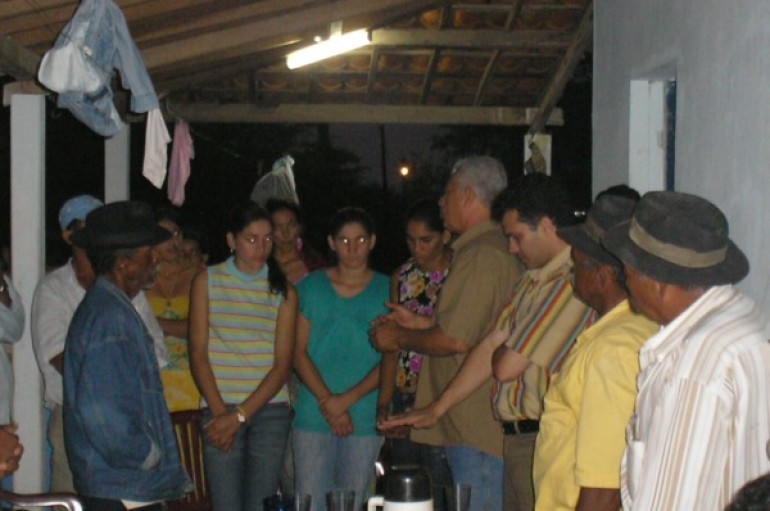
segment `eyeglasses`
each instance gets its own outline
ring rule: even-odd
[[[259,237],[251,235],[239,235],[240,239],[241,239],[247,243],[253,245],[257,243],[258,240],[259,242]],[[266,236],[263,238],[265,242],[272,243],[273,239],[272,240],[272,236]]]
[[[351,239],[343,236],[335,238],[336,242],[347,246],[354,244],[359,245],[363,245],[369,242],[370,236],[362,235]]]

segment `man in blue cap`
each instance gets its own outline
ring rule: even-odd
[[[60,209],[58,218],[64,241],[71,247],[72,255],[67,263],[45,276],[39,283],[34,294],[31,316],[31,335],[36,358],[45,383],[45,404],[50,413],[48,428],[48,439],[52,448],[51,471],[51,490],[58,492],[74,492],[71,473],[64,445],[62,410],[63,399],[62,382],[62,356],[68,327],[76,309],[95,280],[95,274],[84,250],[72,244],[70,239],[73,234],[84,227],[86,216],[92,211],[104,205],[100,200],[90,195],[78,195],[67,200]],[[132,301],[151,334],[160,367],[168,363],[163,334],[144,294],[140,291]]]

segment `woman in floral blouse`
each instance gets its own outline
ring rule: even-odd
[[[414,203],[407,211],[405,218],[406,241],[412,257],[395,271],[391,280],[391,300],[401,304],[409,310],[421,315],[429,316],[433,314],[439,292],[448,274],[452,256],[448,245],[450,234],[444,228],[437,201],[426,199]],[[415,351],[403,351],[382,355],[380,378],[380,391],[378,401],[378,421],[392,414],[404,413],[413,406],[423,356]],[[451,476],[443,448],[413,443],[408,440],[408,428],[389,431],[387,440],[388,462],[393,465],[400,464],[418,464],[424,466],[430,471],[434,487],[434,495],[440,495],[442,485],[451,484]],[[436,510],[441,509],[442,499],[435,499]]]

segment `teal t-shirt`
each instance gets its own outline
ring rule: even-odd
[[[308,343],[308,354],[328,388],[334,393],[340,393],[352,387],[363,379],[380,360],[380,355],[370,344],[368,334],[371,320],[388,311],[384,305],[389,299],[389,278],[376,272],[366,288],[357,295],[347,298],[337,295],[324,269],[308,275],[297,284],[300,311],[311,325]],[[303,431],[331,433],[331,429],[319,410],[315,396],[302,383],[295,404],[294,427]],[[373,391],[348,409],[354,426],[354,436],[376,435],[376,412],[377,392]]]

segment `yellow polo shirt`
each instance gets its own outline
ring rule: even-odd
[[[594,325],[580,335],[558,374],[554,376],[545,397],[534,459],[533,474],[536,497],[536,510],[563,511],[575,509],[581,487],[604,488],[620,488],[620,462],[625,446],[625,428],[633,412],[636,393],[636,381],[639,370],[639,350],[646,340],[659,330],[659,326],[642,316],[632,312],[627,301],[623,301],[597,321]]]

